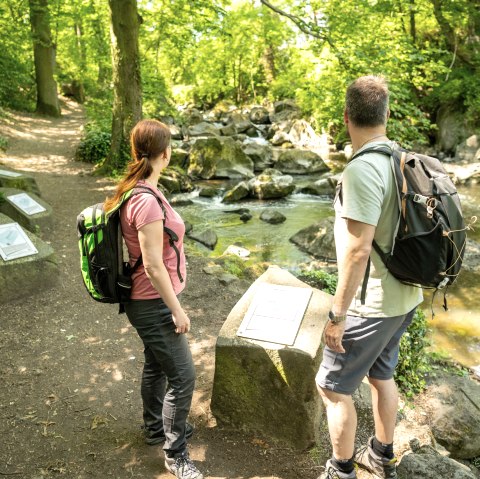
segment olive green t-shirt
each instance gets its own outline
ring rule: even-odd
[[[368,153],[349,162],[342,175],[342,201],[335,201],[336,222],[335,227],[335,240],[338,260],[341,261],[346,247],[346,218],[376,226],[374,239],[384,252],[391,252],[399,217],[398,197],[390,157],[376,153]],[[368,317],[392,317],[406,314],[423,301],[422,288],[403,284],[390,274],[373,247],[371,253],[371,266],[364,306],[361,302],[361,284],[348,310],[349,315]],[[392,146],[393,142],[372,142],[359,150],[379,146]]]

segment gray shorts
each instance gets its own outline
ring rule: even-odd
[[[323,359],[316,377],[316,383],[321,387],[342,394],[351,395],[359,386],[365,376],[381,380],[387,380],[393,377],[395,368],[398,362],[399,344],[401,337],[413,319],[415,309],[409,313],[399,316],[387,318],[365,318],[347,315],[345,331],[342,342],[346,353],[337,353],[325,345]]]

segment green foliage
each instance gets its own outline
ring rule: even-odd
[[[315,270],[313,271],[302,271],[298,276],[298,278],[308,284],[329,294],[334,295],[336,290],[338,279],[338,275],[329,273],[322,270]]]
[[[395,373],[395,380],[401,391],[408,397],[412,397],[423,390],[426,385],[425,377],[432,369],[432,360],[430,355],[427,350],[430,343],[427,337],[429,331],[425,315],[422,310],[417,309],[412,322],[402,337],[400,342],[399,361]]]
[[[96,164],[100,164],[107,156],[109,152],[111,141],[111,133],[108,131],[94,129],[87,130],[85,135],[80,142],[76,152],[76,156],[79,161],[82,161]]]
[[[8,139],[0,135],[0,151],[6,151],[8,146]]]

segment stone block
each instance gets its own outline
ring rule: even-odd
[[[41,196],[38,186],[34,178],[22,172],[15,171],[0,164],[0,187],[13,188],[36,194],[37,196]],[[8,173],[13,174],[17,176],[10,176]]]
[[[19,223],[23,227],[31,232],[36,234],[40,231],[44,230],[48,227],[52,226],[53,222],[51,205],[49,205],[35,194],[30,192],[27,193],[31,198],[45,208],[45,211],[30,215],[28,214],[12,202],[7,199],[10,196],[22,193],[25,191],[13,188],[0,188],[0,212],[11,218],[15,222]]]
[[[239,337],[236,334],[260,284],[264,283],[311,288],[288,272],[272,265],[265,273],[256,280],[231,311],[220,332],[216,345],[216,363],[211,408],[218,422],[233,425],[246,430],[284,441],[301,450],[321,442],[321,436],[327,434],[326,420],[322,403],[316,388],[315,377],[322,358],[322,334],[332,297],[324,292],[314,289],[293,346],[289,346]]]
[[[38,251],[38,254],[11,260],[6,262],[0,256],[0,303],[5,303],[11,300],[31,295],[52,287],[57,283],[59,274],[58,266],[53,249],[39,238],[27,230],[25,232]],[[4,224],[13,223],[12,219],[0,212],[0,224]]]

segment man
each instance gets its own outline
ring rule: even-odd
[[[334,228],[338,265],[338,285],[324,334],[326,344],[323,359],[316,380],[319,391],[325,405],[333,454],[321,479],[356,479],[355,463],[371,472],[376,478],[397,478],[393,446],[393,438],[398,406],[398,393],[393,377],[398,358],[399,340],[411,321],[416,307],[423,300],[421,289],[402,284],[389,273],[371,244],[374,239],[384,252],[391,251],[399,214],[395,179],[388,156],[375,153],[367,153],[355,159],[345,168],[342,178],[342,195],[335,202],[336,219]],[[388,101],[389,93],[385,79],[373,76],[357,78],[347,89],[344,119],[355,153],[376,146],[393,146],[386,134],[386,126],[389,115]],[[375,434],[354,456],[354,444],[357,421],[356,412],[351,396],[366,375],[371,386]],[[365,296],[360,293],[369,258],[371,265]]]

